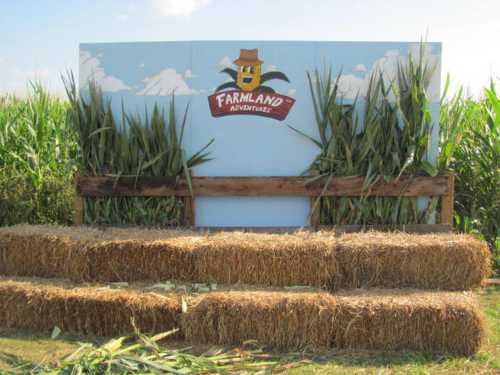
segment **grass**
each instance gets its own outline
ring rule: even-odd
[[[481,305],[487,319],[489,330],[489,337],[482,350],[472,358],[453,357],[440,355],[429,355],[409,352],[397,353],[361,352],[327,352],[312,356],[298,353],[278,354],[282,366],[295,366],[300,359],[305,361],[300,367],[287,370],[286,374],[454,374],[459,373],[492,374],[500,372],[500,286],[487,288],[479,292]],[[25,332],[5,331],[0,331],[0,369],[7,371],[22,364],[27,362],[34,366],[41,364],[53,364],[61,360],[65,356],[75,351],[82,342],[100,346],[105,340],[101,338],[81,338],[62,335],[53,341],[48,335],[39,335]],[[204,352],[208,347],[199,346],[190,350],[194,355]],[[183,343],[168,344],[169,349],[179,348]]]

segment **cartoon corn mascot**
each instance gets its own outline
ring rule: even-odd
[[[241,49],[239,58],[234,61],[234,63],[237,67],[237,71],[231,68],[226,68],[220,72],[227,73],[233,80],[233,81],[225,83],[217,87],[215,91],[217,92],[227,89],[239,89],[246,92],[255,91],[264,91],[273,93],[275,92],[271,87],[261,84],[273,79],[279,79],[288,82],[290,82],[286,75],[278,71],[268,72],[261,74],[261,69],[263,61],[258,58],[258,49]]]
[[[230,81],[222,84],[216,88],[214,94],[208,96],[208,100],[211,113],[213,117],[219,117],[233,115],[251,115],[267,117],[283,121],[287,116],[295,101],[296,100],[288,96],[276,93],[274,89],[263,84],[274,79],[290,82],[288,78],[284,73],[276,71],[268,72],[262,74],[262,67],[263,61],[258,58],[258,49],[241,49],[239,58],[233,61],[237,68],[236,70],[228,67],[222,70],[221,73],[225,73],[232,77]]]

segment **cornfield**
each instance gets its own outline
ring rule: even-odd
[[[20,222],[37,223],[53,223],[70,224],[72,220],[71,202],[73,195],[72,177],[76,169],[75,159],[77,147],[74,131],[65,120],[68,107],[68,103],[49,95],[40,84],[32,84],[32,95],[24,100],[10,96],[0,97],[0,225],[8,225]]]

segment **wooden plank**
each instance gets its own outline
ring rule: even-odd
[[[447,181],[448,187],[448,193],[442,197],[441,202],[441,224],[448,224],[453,225],[454,205],[454,174],[450,173],[447,177],[448,177]]]
[[[305,178],[301,177],[196,177],[193,181],[193,188],[196,196],[314,196],[313,187],[305,185]]]
[[[320,196],[324,187],[324,181],[306,185],[307,178],[303,177],[193,177],[193,184],[194,194],[198,196]],[[446,175],[436,177],[417,177],[413,178],[403,177],[396,181],[388,183],[380,183],[373,187],[368,195],[381,196],[440,196],[447,193],[448,186]],[[328,189],[324,192],[325,196],[362,196],[364,177],[354,176],[352,177],[339,177],[333,179]]]
[[[195,224],[194,200],[192,196],[186,196],[188,197],[183,197],[184,207],[184,222],[186,226],[194,226]]]
[[[118,196],[169,196],[173,195],[182,196],[186,196],[190,195],[186,182],[177,178],[163,177],[142,177],[138,178],[128,177],[122,177],[117,179],[113,177],[97,176],[95,177],[78,177],[76,184],[78,194],[91,197]]]
[[[321,219],[320,202],[318,202],[315,207],[316,200],[317,202],[317,197],[310,197],[310,225],[315,228],[319,226],[321,223]]]
[[[83,225],[84,217],[84,200],[83,196],[75,195],[73,203],[74,211],[74,225]]]
[[[305,184],[307,177],[192,177],[194,196],[307,196],[312,197],[321,195],[325,183],[320,181],[313,184]],[[186,181],[178,178],[161,177],[121,178],[117,181],[114,177],[80,177],[77,181],[77,190],[80,195],[97,197],[108,196],[189,196],[190,194]],[[409,197],[422,196],[442,196],[448,194],[449,185],[447,176],[428,177],[424,176],[408,177],[403,176],[399,180],[388,183],[380,182],[370,190],[369,195],[376,196],[405,196]],[[324,193],[325,196],[363,196],[363,177],[358,176],[333,178],[331,183]]]
[[[447,194],[448,185],[446,176],[438,176],[434,177],[424,176],[411,177],[403,176],[397,180],[386,183],[382,181],[378,183],[369,191],[369,195],[374,196],[403,196],[407,197],[430,196],[441,196]],[[335,196],[360,196],[364,194],[363,187],[364,177],[355,176],[357,177],[342,177],[333,179],[332,186],[329,190],[326,195]]]

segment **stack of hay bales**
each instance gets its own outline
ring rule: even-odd
[[[0,325],[24,328],[49,330],[55,326],[72,333],[106,335],[124,334],[132,330],[131,317],[140,330],[150,333],[180,328],[179,336],[194,342],[236,345],[251,339],[274,348],[286,350],[339,348],[345,349],[416,350],[470,355],[477,351],[484,337],[483,321],[474,296],[469,290],[479,287],[488,274],[490,265],[489,251],[485,243],[464,235],[450,234],[357,233],[338,236],[331,232],[301,232],[274,234],[230,232],[200,232],[172,230],[65,228],[42,226],[16,226],[0,229],[0,307]],[[131,284],[139,281],[158,282],[167,280],[224,284],[213,292],[192,294],[181,291],[160,294],[145,292],[144,287]],[[104,283],[130,282],[128,289],[110,290]]]

